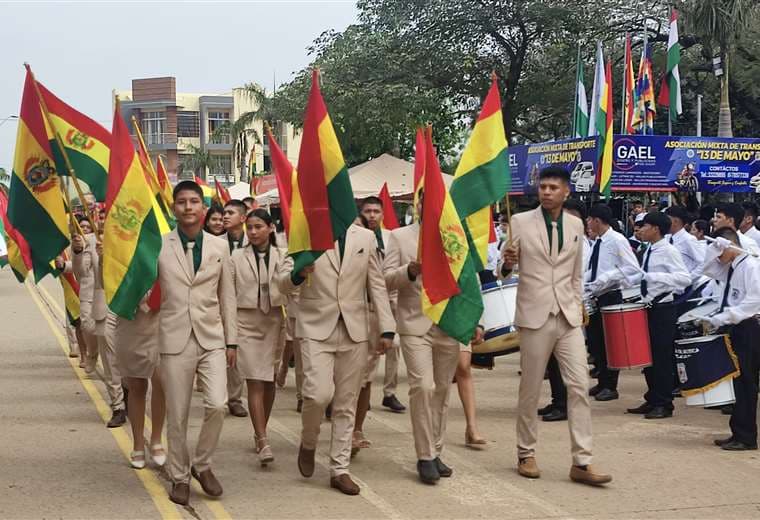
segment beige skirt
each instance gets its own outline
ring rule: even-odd
[[[237,315],[238,321],[238,341],[237,364],[238,370],[242,378],[269,382],[273,382],[279,344],[283,325],[283,315],[281,307],[274,307],[266,314],[257,309],[238,309]]]
[[[144,379],[150,379],[159,364],[159,344],[158,340],[159,324],[159,312],[153,312],[147,313],[138,311],[134,320],[128,320],[117,317],[113,335],[119,371],[122,377],[128,377]]]

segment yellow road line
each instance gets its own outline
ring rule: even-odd
[[[59,318],[63,319],[66,315],[64,310],[45,288],[41,284],[37,284],[36,287],[40,289],[45,297],[45,301],[54,307],[57,313]]]
[[[218,499],[209,498],[195,480],[191,478],[191,484],[195,492],[201,497],[202,501],[217,520],[230,520],[232,517],[226,510]],[[42,290],[46,297],[45,300],[51,304],[55,308],[59,315],[58,317],[62,319],[65,317],[65,313],[58,303],[53,299],[49,292],[44,289],[41,285],[36,285]],[[148,435],[152,432],[152,421],[146,414],[145,421],[145,428]],[[168,444],[164,433],[162,436],[162,442],[165,447]],[[84,373],[72,360],[71,364],[78,371]],[[101,402],[105,403],[98,391],[98,396]],[[104,420],[107,422],[109,416],[105,415]],[[107,409],[106,414],[110,413],[110,408]],[[129,450],[125,454],[129,457]],[[128,443],[132,443],[131,438]],[[120,428],[120,432],[124,433]],[[68,353],[67,349],[64,350]],[[169,501],[170,504],[174,504]]]
[[[163,519],[179,519],[183,518],[176,506],[168,498],[166,490],[156,475],[150,471],[132,469],[133,473],[137,476],[150,496]],[[104,423],[110,419],[111,410],[102,397],[92,381],[86,378],[84,371],[78,367],[78,359],[66,357],[88,395],[89,395]],[[63,352],[68,356],[67,342],[38,296],[27,281],[25,285],[34,302],[45,319]],[[132,441],[123,428],[113,428],[109,430],[124,456],[128,461],[132,446]]]

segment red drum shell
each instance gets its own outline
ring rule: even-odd
[[[652,359],[646,307],[642,304],[630,303],[625,304],[606,306],[601,309],[602,315],[608,367],[612,369],[633,369],[652,366]]]

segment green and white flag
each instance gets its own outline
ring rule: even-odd
[[[606,82],[604,57],[601,42],[597,42],[596,62],[590,114],[589,118],[588,137],[596,136],[598,133],[596,119],[603,87],[604,88]]]
[[[589,121],[588,104],[584,80],[583,65],[579,54],[577,63],[576,86],[575,115],[575,120],[573,126],[575,133],[574,138],[580,138],[588,136]]]
[[[681,90],[679,68],[681,49],[678,32],[677,23],[678,14],[676,10],[672,10],[671,14],[669,32],[667,56],[667,72],[666,81],[663,85],[660,95],[660,104],[668,106],[671,120],[675,121],[678,115],[682,114],[682,105]]]

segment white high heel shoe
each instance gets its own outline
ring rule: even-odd
[[[142,469],[146,466],[145,455],[145,451],[144,450],[140,451],[132,451],[130,454],[130,463],[133,469]]]
[[[156,465],[160,467],[164,466],[166,462],[167,458],[166,453],[165,455],[165,450],[161,444],[155,444],[150,447],[150,453],[151,457]],[[155,454],[155,451],[159,451],[157,450],[161,450],[162,454]]]

